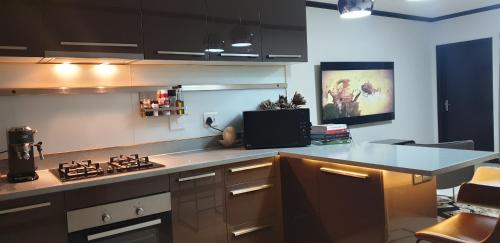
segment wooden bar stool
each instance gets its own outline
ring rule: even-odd
[[[460,213],[442,222],[430,227],[417,232],[415,235],[417,239],[417,243],[422,241],[426,241],[436,243],[500,243],[500,223],[499,219],[492,217],[468,213]],[[458,201],[464,203],[491,207],[500,208],[500,168],[480,167],[476,172],[472,180],[468,183],[463,184],[460,189],[458,197]]]

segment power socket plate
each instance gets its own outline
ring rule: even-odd
[[[205,128],[206,128],[210,127],[206,124],[206,120],[210,117],[212,120],[213,121],[212,126],[215,127],[218,125],[217,114],[219,113],[215,112],[205,112],[203,115],[203,123]]]

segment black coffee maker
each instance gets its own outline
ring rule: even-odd
[[[38,174],[35,172],[37,168],[35,164],[34,151],[34,147],[37,147],[40,159],[44,159],[42,152],[42,142],[34,143],[34,135],[36,131],[27,126],[17,127],[9,129],[7,133],[8,153],[8,171],[7,178],[10,183],[15,183],[38,180]]]

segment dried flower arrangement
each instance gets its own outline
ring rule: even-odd
[[[300,93],[296,92],[295,93],[290,103],[289,104],[288,99],[286,96],[280,95],[278,100],[276,102],[272,102],[270,99],[264,101],[259,105],[259,109],[262,110],[269,110],[290,109],[296,109],[306,104],[306,100],[305,99]]]

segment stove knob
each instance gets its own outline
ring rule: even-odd
[[[142,208],[140,207],[136,209],[136,215],[138,216],[142,216],[144,213],[146,211]]]
[[[109,220],[110,222],[112,218],[110,214],[105,213],[105,214],[102,215],[102,221],[105,223],[109,222]]]

